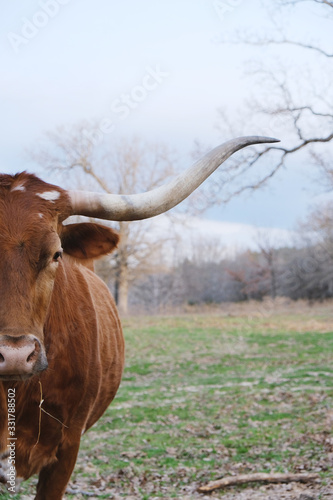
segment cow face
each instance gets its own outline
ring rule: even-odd
[[[57,187],[45,183],[33,176],[26,174],[20,174],[16,176],[0,176],[0,356],[0,380],[25,380],[46,369],[48,365],[44,344],[43,331],[52,295],[55,280],[64,270],[63,254],[67,253],[76,259],[93,259],[112,251],[118,242],[118,236],[111,229],[94,224],[77,224],[62,226],[62,221],[70,212],[70,205],[66,192]]]

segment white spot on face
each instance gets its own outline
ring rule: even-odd
[[[22,183],[20,184],[19,184],[11,189],[12,193],[14,191],[24,191],[27,189],[25,188],[23,183]]]
[[[37,195],[47,201],[49,201],[53,203],[60,197],[60,192],[58,191],[47,191],[43,193],[37,193]]]
[[[42,219],[44,216],[42,213],[38,213],[39,218]]]

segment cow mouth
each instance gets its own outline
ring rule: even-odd
[[[48,364],[45,358],[45,362],[37,364],[40,365],[32,372],[23,373],[5,374],[0,374],[0,382],[13,381],[26,381],[34,377],[39,375],[48,368]]]
[[[31,378],[35,375],[37,375],[34,373],[30,373],[32,374],[25,374],[5,375],[0,375],[0,381],[25,381]]]

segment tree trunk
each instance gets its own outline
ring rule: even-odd
[[[116,269],[115,292],[115,300],[118,307],[118,310],[121,315],[126,315],[128,312],[128,296],[129,284],[128,261],[128,230],[129,232],[128,224],[121,222],[120,221],[119,226],[120,242],[118,248],[116,259]]]
[[[119,278],[117,281],[117,302],[118,310],[121,315],[126,315],[128,312],[128,284],[127,267],[122,267],[124,268],[120,269]]]

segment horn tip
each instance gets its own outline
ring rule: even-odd
[[[276,138],[266,137],[268,138],[265,138],[266,141],[272,143],[276,143],[281,142],[281,140]]]
[[[280,139],[270,137],[262,136],[256,136],[252,137],[249,137],[249,139],[252,139],[258,143],[275,143],[280,142]]]

